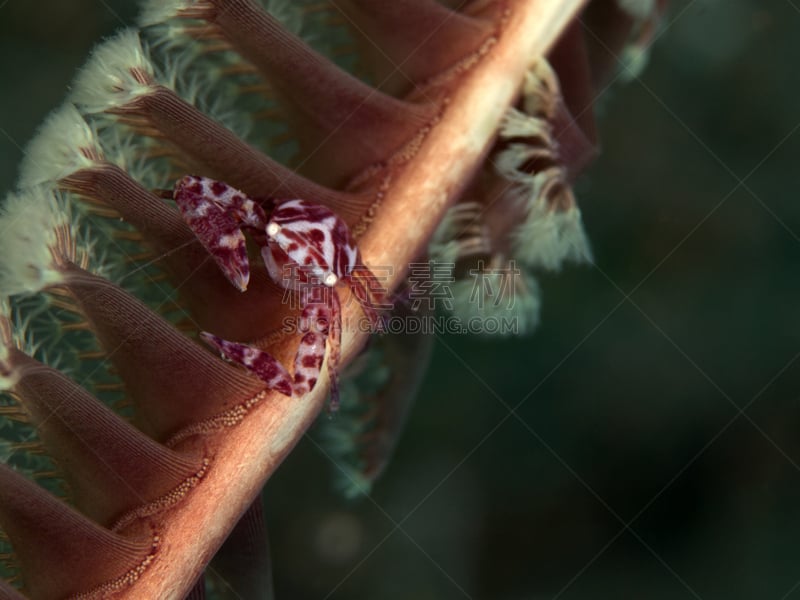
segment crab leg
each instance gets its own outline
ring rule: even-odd
[[[239,343],[228,341],[206,332],[202,332],[201,336],[203,340],[215,347],[226,357],[232,361],[242,365],[251,371],[266,383],[267,387],[290,397],[293,395],[294,389],[292,378],[284,366],[270,354],[254,347]]]
[[[341,321],[340,304],[337,292],[329,287],[319,289],[324,295],[324,301],[310,303],[305,306],[301,315],[299,330],[304,334],[299,345],[295,361],[294,390],[297,395],[305,394],[313,388],[319,377],[325,353],[326,339],[328,344],[328,359],[327,366],[330,384],[330,410],[335,413],[339,404],[338,383],[338,368],[341,340]]]
[[[247,288],[250,272],[245,239],[242,227],[250,229],[260,245],[265,245],[264,229],[266,225],[266,216],[258,204],[243,193],[222,182],[203,177],[185,176],[176,183],[173,196],[186,222],[204,246],[214,258],[220,268],[229,281],[243,292]]]
[[[335,411],[338,406],[337,370],[341,337],[341,327],[338,314],[339,306],[338,295],[331,289],[331,308],[325,304],[319,303],[309,304],[303,309],[300,320],[299,331],[303,333],[295,359],[294,376],[292,377],[281,363],[267,352],[248,345],[225,340],[209,333],[204,332],[200,335],[206,342],[215,347],[227,358],[247,368],[265,382],[268,388],[274,389],[287,396],[296,397],[304,395],[313,389],[319,377],[325,354],[325,346],[330,334],[330,350],[328,368],[331,384],[331,410]]]

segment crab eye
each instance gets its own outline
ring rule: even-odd
[[[338,279],[337,275],[333,273],[330,273],[325,276],[323,282],[326,286],[331,287],[335,286],[338,281]]]
[[[270,238],[274,238],[278,234],[280,230],[280,226],[274,222],[270,222],[266,228],[266,233]]]

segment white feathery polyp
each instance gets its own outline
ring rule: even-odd
[[[617,0],[617,5],[624,11],[637,21],[643,21],[652,16],[656,8],[656,0]]]
[[[193,104],[198,96],[204,93],[208,93],[208,88],[215,83],[211,77],[205,75],[209,72],[213,73],[219,70],[207,64],[197,65],[198,57],[193,48],[189,47],[172,52],[163,59],[163,66],[158,70],[157,77],[159,83],[179,93],[184,100]],[[203,77],[199,76],[202,71]]]
[[[557,157],[554,151],[548,146],[539,146],[523,143],[512,143],[495,155],[492,161],[497,173],[504,178],[510,181],[526,184],[530,182],[533,175],[522,168],[527,161],[538,160],[557,162]]]
[[[71,223],[69,210],[61,197],[51,190],[39,187],[8,195],[0,213],[0,255],[3,259],[0,263],[0,295],[8,296],[16,294],[36,292],[62,280],[62,274],[54,267],[51,249],[56,245],[56,230]]]
[[[442,262],[453,263],[458,259],[458,242],[454,239],[458,232],[455,231],[454,222],[455,207],[451,207],[445,214],[439,225],[432,236],[428,246],[429,255],[431,259]]]
[[[433,236],[428,247],[429,257],[437,262],[452,264],[466,256],[480,254],[489,254],[491,249],[482,215],[485,206],[475,202],[462,202],[450,207]]]
[[[551,134],[552,129],[546,119],[531,116],[512,107],[507,110],[502,119],[499,132],[500,137],[505,139],[525,137],[540,137],[549,146],[553,145]]]
[[[96,164],[101,152],[95,131],[85,120],[74,105],[68,103],[51,112],[25,150],[25,155],[20,168],[20,187],[24,189],[47,183],[54,183],[83,168],[89,168]]]
[[[489,268],[479,271],[471,272],[470,276],[450,284],[453,296],[453,315],[459,318],[462,326],[471,328],[469,333],[505,336],[530,333],[539,324],[540,304],[540,289],[534,277],[524,269],[520,268],[514,261],[509,261],[501,268]]]
[[[138,24],[142,27],[157,25],[165,22],[177,16],[179,12],[194,3],[192,0],[146,0],[142,3],[140,15],[137,20]]]
[[[548,61],[540,58],[525,74],[522,89],[522,100],[524,112],[530,115],[541,115],[548,118],[553,117],[560,92],[560,87],[558,78]]]
[[[577,263],[592,262],[592,255],[590,245],[583,226],[580,211],[575,205],[563,211],[551,209],[544,197],[539,197],[530,207],[525,221],[513,231],[512,238],[514,255],[527,266],[556,271],[560,270],[564,262],[569,261]]]
[[[623,50],[619,59],[619,70],[620,78],[626,82],[634,80],[642,74],[649,60],[649,52],[648,48],[635,44],[628,44]]]
[[[145,74],[150,80],[154,80],[154,68],[142,44],[137,31],[133,29],[127,29],[97,46],[74,80],[72,93],[70,99],[86,113],[97,113],[128,104],[137,98],[152,91],[153,83],[142,83],[133,73]]]

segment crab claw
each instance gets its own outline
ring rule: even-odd
[[[173,197],[185,221],[202,244],[213,257],[227,279],[240,291],[246,291],[249,281],[250,271],[245,238],[238,219],[228,210],[217,202],[215,197],[206,184],[210,180],[194,176],[185,176],[176,183],[173,193]]]

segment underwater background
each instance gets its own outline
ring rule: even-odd
[[[532,336],[510,339],[451,335],[438,338],[428,372],[393,460],[368,497],[343,500],[332,483],[334,469],[312,430],[266,487],[265,500],[278,598],[416,599],[771,598],[800,598],[800,193],[799,44],[800,2],[787,0],[699,0],[673,2],[642,78],[603,91],[597,104],[602,153],[575,186],[597,265],[541,276],[542,323]],[[44,116],[61,102],[72,77],[96,41],[135,20],[135,3],[109,0],[0,0],[0,190],[12,190],[23,148]]]

